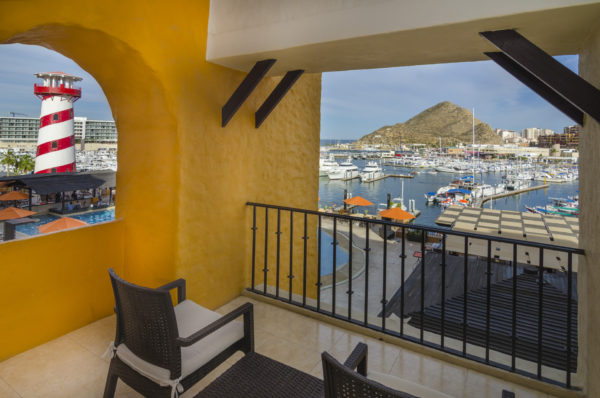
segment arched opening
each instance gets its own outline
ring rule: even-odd
[[[4,64],[1,77],[4,88],[1,95],[0,138],[0,167],[3,173],[3,194],[14,191],[24,193],[26,199],[17,201],[1,201],[0,205],[6,214],[0,218],[5,226],[2,230],[4,240],[20,239],[63,228],[114,220],[115,175],[117,167],[117,130],[107,100],[95,79],[70,59],[54,51],[36,45],[6,44],[0,47]],[[57,179],[55,173],[68,173]],[[60,220],[66,217],[79,221]],[[18,222],[12,231],[12,222]]]

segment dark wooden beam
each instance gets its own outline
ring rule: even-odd
[[[304,70],[295,70],[293,71],[288,71],[276,87],[269,96],[255,113],[255,128],[259,127],[274,109],[297,80],[303,74]]]
[[[233,116],[256,87],[268,71],[276,61],[275,59],[268,59],[257,62],[232,95],[227,102],[222,108],[222,127],[226,126]]]
[[[583,112],[574,106],[537,78],[519,65],[502,52],[487,52],[484,54],[489,57],[496,63],[535,92],[558,109],[577,123],[583,125]]]
[[[551,56],[525,38],[514,30],[500,30],[483,32],[479,33],[496,46],[513,61],[570,103],[579,110],[600,122],[600,91],[592,85],[560,63]]]

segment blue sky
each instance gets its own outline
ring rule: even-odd
[[[326,73],[322,77],[321,138],[356,139],[377,129],[381,126],[404,122],[429,107],[446,100],[469,109],[475,108],[475,116],[493,127],[518,131],[529,127],[548,128],[561,133],[564,127],[575,123],[490,60],[477,62],[431,65]],[[578,56],[561,56],[556,59],[577,73]]]
[[[405,121],[429,107],[446,100],[469,109],[475,108],[476,117],[496,128],[510,129],[519,131],[528,127],[550,128],[558,132],[573,122],[491,61],[444,64],[325,73],[322,79],[321,138],[356,139],[383,126]],[[101,88],[92,77],[71,60],[53,51],[37,46],[11,44],[0,46],[0,115],[7,116],[9,112],[23,113],[33,117],[39,117],[41,103],[33,94],[33,84],[40,81],[33,74],[38,72],[61,71],[77,75],[84,79],[77,84],[82,88],[82,97],[75,105],[75,114],[93,119],[112,120],[111,110]],[[556,58],[572,70],[577,71],[578,56],[562,56]]]
[[[41,102],[33,93],[33,84],[43,82],[34,76],[35,73],[42,72],[60,71],[76,75],[84,79],[75,85],[82,88],[82,97],[74,105],[76,116],[85,116],[89,119],[104,120],[113,120],[110,107],[101,88],[92,76],[79,67],[75,62],[54,51],[48,50],[42,47],[17,44],[0,45],[0,116],[9,116],[9,112],[16,112],[25,114],[32,117],[40,117]]]

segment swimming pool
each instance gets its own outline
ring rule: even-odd
[[[333,246],[332,248],[333,237],[327,233],[323,232],[321,234],[321,275],[323,276],[332,274],[333,270]],[[338,244],[335,249],[336,251],[336,269],[342,265],[348,262],[349,258],[348,252],[342,248]]]
[[[72,215],[68,216],[70,217],[84,221],[91,224],[114,220],[115,216],[115,210],[113,209],[99,211],[95,211],[82,214]],[[50,214],[45,214],[47,215],[33,216],[32,218],[40,220],[34,223],[19,225],[16,227],[16,231],[25,234],[33,236],[39,234],[38,227],[42,225],[58,219],[60,217]]]

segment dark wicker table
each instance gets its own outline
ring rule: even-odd
[[[289,366],[256,353],[249,353],[232,366],[202,391],[194,398],[215,398],[219,397],[232,398],[240,397],[265,398],[300,398],[323,397],[323,381]]]

